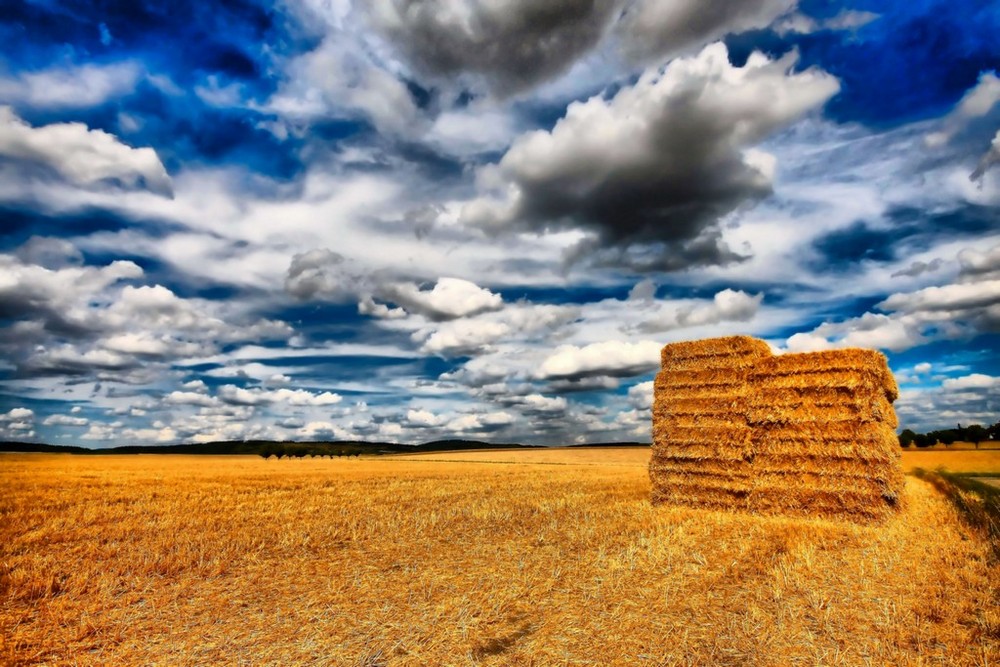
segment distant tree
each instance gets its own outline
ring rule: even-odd
[[[909,429],[904,429],[899,435],[900,446],[905,448],[909,447],[913,444],[917,434],[913,431]]]
[[[923,433],[915,434],[914,440],[914,444],[919,448],[924,448],[929,447],[935,444],[936,440],[932,438],[930,434]]]
[[[958,432],[954,429],[947,429],[945,430],[937,431],[930,434],[938,441],[948,446],[950,446],[959,439]]]
[[[975,424],[968,426],[965,430],[965,440],[974,444],[977,450],[980,444],[983,440],[987,439],[987,429],[983,426],[979,424]]]
[[[987,440],[1000,440],[1000,421],[987,428]]]

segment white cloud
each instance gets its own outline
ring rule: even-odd
[[[140,68],[133,62],[123,62],[107,65],[86,64],[81,66],[65,68],[54,67],[49,69],[22,73],[15,77],[0,78],[0,99],[20,105],[47,109],[62,108],[84,108],[96,106],[112,98],[125,95],[133,91],[135,85],[141,74]]]
[[[121,283],[141,279],[144,273],[134,262],[117,261],[105,266],[70,266],[52,269],[26,263],[13,256],[0,254],[0,312],[16,311],[21,319],[6,330],[0,341],[0,349],[23,370],[33,373],[81,375],[101,369],[137,368],[150,361],[163,362],[213,354],[223,344],[248,340],[282,340],[291,336],[291,328],[285,323],[248,317],[238,312],[239,306],[228,302],[181,298],[163,286],[135,286]]]
[[[757,314],[764,294],[752,295],[740,290],[733,290],[728,288],[715,294],[711,302],[690,304],[670,309],[662,307],[658,315],[639,324],[636,329],[644,333],[649,333],[716,324],[723,322],[747,322]]]
[[[476,319],[449,322],[435,330],[427,336],[420,348],[423,352],[445,356],[454,356],[478,353],[488,348],[491,343],[502,338],[511,332],[510,326],[503,322]]]
[[[427,128],[427,122],[403,81],[376,61],[371,50],[352,33],[335,30],[328,34],[317,48],[295,58],[287,65],[284,82],[263,108],[294,122],[308,122],[329,117],[360,118],[369,121],[381,132],[389,135],[408,136],[422,133]]]
[[[629,377],[642,374],[656,368],[659,364],[662,345],[654,341],[642,341],[635,343],[615,341],[607,341],[579,347],[570,345],[561,346],[551,355],[543,361],[535,374],[536,379],[577,379],[587,376]]]
[[[341,402],[342,398],[339,394],[328,392],[313,393],[306,390],[281,388],[274,390],[270,390],[259,388],[242,388],[235,385],[223,385],[218,388],[217,396],[223,401],[230,404],[251,406],[278,403],[294,406],[330,406]]]
[[[415,283],[390,283],[377,288],[378,296],[393,302],[410,312],[422,315],[433,321],[445,321],[500,309],[503,305],[502,296],[467,280],[448,277],[439,278],[431,290],[423,290]]]
[[[538,414],[541,413],[558,413],[566,410],[568,406],[567,400],[563,397],[550,397],[539,394],[531,394],[514,398],[509,404],[520,406],[525,412]]]
[[[925,136],[925,143],[931,147],[938,147],[950,141],[969,124],[971,120],[987,115],[1000,100],[1000,81],[995,72],[987,71],[980,74],[977,85],[967,91],[953,110],[940,121],[941,129]]]
[[[515,339],[523,343],[543,337],[578,317],[581,310],[570,306],[542,305],[518,303],[507,305],[501,310],[421,328],[414,333],[414,340],[422,341],[421,352],[445,356],[453,356],[477,354],[490,350],[493,344],[501,340]]]
[[[175,442],[178,438],[177,432],[172,428],[168,426],[160,428],[126,428],[121,431],[120,439],[127,442],[166,443],[170,443]]]
[[[870,347],[899,351],[935,340],[967,338],[982,333],[1000,331],[1000,279],[994,279],[992,250],[984,254],[963,252],[957,257],[962,268],[958,277],[959,282],[927,287],[910,292],[898,292],[890,295],[876,305],[880,313],[871,312],[839,322],[825,322],[810,332],[797,333],[788,339],[787,348],[794,351],[806,351],[836,347]]]
[[[29,408],[13,408],[7,412],[0,414],[0,436],[11,438],[33,438],[35,435],[35,412]]]
[[[133,148],[122,143],[114,136],[101,130],[92,130],[82,123],[55,123],[34,128],[18,117],[10,107],[0,106],[0,155],[10,159],[51,169],[70,182],[80,186],[92,186],[112,182],[131,188],[144,187],[155,193],[167,196],[172,195],[172,182],[157,154],[152,148]]]
[[[630,404],[637,410],[649,410],[652,406],[654,391],[654,381],[646,381],[648,382],[639,383],[629,388],[627,396]]]
[[[73,417],[68,415],[54,414],[47,417],[42,421],[43,425],[74,426],[87,426],[90,420],[80,417]]]
[[[476,415],[463,415],[454,418],[445,425],[446,430],[460,433],[480,430],[484,427]]]
[[[1000,280],[990,280],[982,282],[929,287],[910,293],[899,293],[891,295],[877,306],[884,309],[901,312],[955,310],[985,308],[1000,302]]]
[[[164,397],[164,401],[171,404],[182,405],[192,405],[197,406],[210,407],[219,405],[218,399],[196,391],[172,391]]]
[[[91,423],[88,429],[84,434],[80,436],[83,440],[106,441],[110,441],[115,439],[117,435],[117,429],[107,424]]]
[[[419,428],[431,427],[439,425],[442,422],[438,416],[426,410],[417,410],[411,409],[407,411],[406,418],[408,425]]]
[[[1000,378],[990,376],[978,373],[974,373],[963,377],[946,379],[942,381],[942,388],[955,391],[987,389],[1000,387]]]
[[[824,30],[853,30],[864,26],[880,17],[873,12],[844,9],[835,16],[824,19],[818,20],[806,15],[799,13],[792,14],[784,17],[775,24],[774,29],[777,34],[784,35],[792,33],[809,34]]]

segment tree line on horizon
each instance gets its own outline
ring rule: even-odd
[[[935,430],[924,433],[919,433],[909,429],[904,429],[898,436],[901,447],[915,446],[919,448],[926,448],[939,443],[949,446],[956,442],[970,442],[978,448],[981,442],[989,440],[1000,440],[1000,420],[989,427],[981,424],[972,424],[964,427],[959,423],[956,428]]]

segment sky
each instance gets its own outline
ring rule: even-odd
[[[442,438],[557,444],[649,439],[652,381],[664,343],[739,333],[764,338],[777,353],[860,346],[883,350],[900,385],[899,427],[924,430],[1000,420],[1000,5],[979,1],[657,0],[320,0],[103,3],[13,0],[0,21],[0,438],[89,446],[255,439],[355,439],[417,443]]]

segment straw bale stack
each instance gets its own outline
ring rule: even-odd
[[[865,521],[882,519],[898,509],[903,483],[894,412],[891,405],[899,393],[884,356],[872,350],[846,350],[773,356],[764,341],[739,336],[671,344],[663,347],[661,372],[656,376],[653,412],[653,448],[650,466],[653,501],[710,508],[842,518]]]

